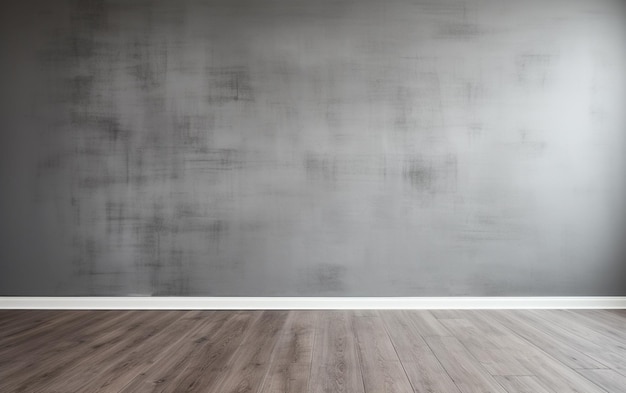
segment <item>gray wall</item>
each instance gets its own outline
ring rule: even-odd
[[[38,1],[2,1],[1,47],[0,295],[196,295],[229,296],[626,295],[626,115],[626,14],[623,1],[562,0],[532,1],[353,1]]]

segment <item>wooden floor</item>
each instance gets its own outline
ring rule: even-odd
[[[408,392],[477,393],[496,392],[507,393],[626,392],[626,311],[583,310],[577,311],[546,310],[526,311],[165,311],[0,311],[0,392],[287,392],[291,393],[354,392],[361,393]]]

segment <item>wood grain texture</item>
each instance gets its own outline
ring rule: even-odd
[[[624,350],[626,314],[612,311],[408,311],[372,311],[365,312],[339,311],[2,311],[0,324],[6,331],[0,331],[0,392],[161,392],[348,393],[390,392],[407,393],[622,393],[626,383],[621,356]]]
[[[418,392],[438,392],[459,393],[458,389],[448,374],[420,334],[420,329],[413,323],[416,321],[409,316],[418,314],[412,311],[380,311],[385,322],[388,332],[413,388]]]
[[[555,359],[539,347],[530,342],[521,339],[512,332],[504,328],[498,324],[493,324],[489,323],[482,318],[475,317],[474,314],[467,312],[467,317],[477,324],[480,328],[480,332],[484,334],[486,339],[490,340],[494,337],[502,336],[500,337],[509,344],[503,346],[507,351],[507,356],[516,360],[528,371],[528,375],[533,375],[537,377],[543,385],[557,392],[600,392],[597,386],[587,380],[580,378],[580,375],[570,368]],[[542,325],[540,329],[547,329],[552,326]],[[531,314],[533,311],[524,311],[524,316]],[[577,337],[571,337],[573,341]]]
[[[194,324],[183,323],[179,341],[175,336],[165,344],[173,343],[163,352],[167,355],[155,362],[122,390],[124,392],[157,392],[186,391],[190,387],[198,386],[199,378],[197,371],[204,373],[213,365],[211,360],[215,359],[221,352],[216,350],[216,346],[223,346],[230,349],[228,356],[232,355],[232,345],[228,346],[231,341],[226,335],[231,334],[241,334],[248,328],[248,322],[254,315],[248,314],[243,316],[238,313],[222,312],[216,312],[209,317],[196,319]],[[197,364],[206,366],[200,370],[196,369]],[[237,345],[241,342],[236,339]]]
[[[14,353],[0,353],[0,375],[6,383],[0,387],[5,386],[10,392],[8,385],[17,390],[20,382],[30,382],[40,376],[48,383],[54,378],[57,373],[65,375],[63,369],[79,362],[91,352],[100,352],[108,344],[118,341],[125,330],[129,331],[134,329],[138,320],[142,317],[141,313],[135,312],[118,312],[106,315],[99,312],[92,312],[90,318],[83,318],[67,325],[50,325],[50,329],[40,336],[24,343],[17,344]],[[105,319],[98,323],[98,314]]]
[[[345,393],[350,392],[363,393],[364,389],[360,363],[357,353],[355,338],[353,333],[351,313],[344,311],[328,311],[321,314],[318,319],[316,327],[316,337],[313,350],[311,373],[307,390],[311,393]]]
[[[557,393],[544,387],[536,377],[526,375],[528,376],[496,376],[495,379],[510,393]]]
[[[562,335],[574,337],[576,342],[581,344],[581,347],[593,358],[601,363],[613,365],[615,369],[626,377],[626,345],[623,339],[615,339],[605,334],[603,330],[586,324],[567,314],[563,311],[555,310],[535,310],[532,315],[537,315],[552,326],[558,326]]]
[[[410,392],[412,389],[410,383],[401,363],[383,324],[382,320],[378,317],[361,317],[355,316],[353,319],[353,327],[357,341],[357,347],[359,351],[359,357],[361,364],[363,379],[366,393],[373,392],[371,393],[386,392],[392,393]]]
[[[485,335],[481,329],[466,319],[451,319],[442,321],[449,331],[451,331],[482,365],[491,375],[527,375],[532,374],[529,370],[522,365],[511,352],[515,346],[514,337],[503,337],[497,334],[489,334]]]
[[[271,363],[274,348],[285,324],[288,315],[287,311],[264,311],[260,318],[250,327],[250,331],[223,370],[219,382],[209,391],[219,393],[238,393],[258,390],[263,383]]]
[[[624,318],[612,313],[601,310],[569,310],[568,312],[571,314],[580,316],[584,318],[582,323],[592,325],[598,330],[606,334],[619,340],[624,340]]]
[[[261,392],[266,393],[297,392],[306,392],[308,385],[312,359],[313,347],[315,336],[315,324],[319,313],[307,311],[295,311],[290,314],[274,353],[272,364]]]
[[[53,310],[42,310],[35,313],[30,312],[27,310],[1,310],[3,311],[0,317],[0,340],[18,332],[32,329],[35,325],[43,324],[52,319],[57,313]]]
[[[182,347],[184,342],[193,334],[207,330],[211,331],[223,321],[224,317],[215,316],[213,312],[197,312],[180,313],[176,320],[170,324],[167,328],[160,331],[139,345],[132,351],[126,354],[122,354],[117,361],[113,362],[110,367],[105,368],[86,385],[81,389],[85,391],[96,392],[119,391],[133,378],[138,374],[145,375],[150,366],[159,362],[163,357],[171,355],[175,348]],[[191,353],[186,355],[191,357]]]
[[[420,335],[424,337],[431,336],[451,336],[451,333],[446,328],[430,311],[422,310],[417,310],[405,313],[406,317],[410,319],[414,327]]]
[[[80,361],[68,366],[50,383],[44,385],[40,390],[42,392],[51,391],[85,391],[85,381],[93,381],[99,379],[108,365],[114,364],[121,358],[133,353],[137,348],[141,348],[154,337],[158,335],[183,315],[182,311],[158,315],[154,318],[149,318],[139,324],[137,328],[126,331],[120,340],[99,350],[88,353]],[[148,359],[149,351],[141,356]]]
[[[539,324],[534,324],[527,318],[521,317],[520,319],[521,314],[517,312],[501,311],[478,311],[479,317],[494,325],[500,324],[514,332],[525,340],[534,344],[539,347],[545,352],[567,366],[576,369],[580,368],[585,369],[605,368],[605,365],[591,358],[587,355],[567,343],[559,340],[546,328]]]
[[[588,369],[586,370],[578,370],[579,373],[605,390],[610,393],[623,393],[626,388],[626,377],[612,369]]]
[[[449,374],[462,393],[507,393],[504,389],[482,366],[476,359],[463,345],[456,337],[427,337],[426,340],[428,344]]]

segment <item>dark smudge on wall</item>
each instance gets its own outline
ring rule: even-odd
[[[623,236],[626,217],[624,163],[626,155],[624,8],[618,0],[504,2],[493,0],[292,1],[288,0],[77,1],[9,0],[0,5],[0,127],[0,295],[356,296],[553,295],[625,295]]]

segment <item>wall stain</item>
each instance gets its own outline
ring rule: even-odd
[[[0,259],[12,262],[0,264],[0,295],[325,296],[381,295],[398,296],[512,294],[519,295],[624,294],[624,270],[617,262],[623,255],[621,218],[626,191],[625,168],[623,66],[626,48],[623,7],[614,2],[576,3],[560,0],[540,3],[441,0],[339,1],[208,1],[8,0],[0,2],[0,86]],[[608,279],[584,284],[593,273]]]

